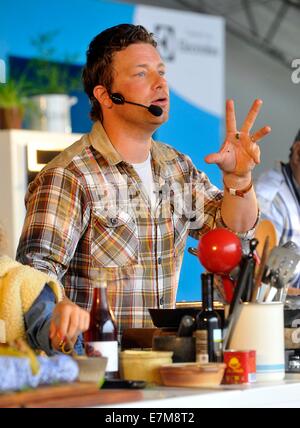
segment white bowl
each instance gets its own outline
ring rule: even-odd
[[[103,357],[97,357],[77,356],[75,359],[78,365],[79,369],[78,381],[83,382],[92,382],[103,385],[105,371],[107,364],[107,358]]]

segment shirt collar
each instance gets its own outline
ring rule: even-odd
[[[112,165],[116,165],[122,161],[122,157],[117,151],[109,139],[101,123],[98,120],[93,126],[91,131],[88,136],[92,145],[97,151],[101,153],[108,163]]]
[[[294,177],[293,175],[292,178],[294,185],[295,189],[297,192],[300,198],[300,186]]]
[[[122,159],[120,154],[115,148],[109,139],[100,121],[97,121],[93,126],[91,131],[88,136],[92,145],[97,151],[101,153],[106,160],[110,165],[116,165],[124,160]],[[151,155],[153,160],[158,163],[162,164],[166,161],[174,160],[177,156],[176,151],[168,146],[157,142],[152,139],[151,150]]]

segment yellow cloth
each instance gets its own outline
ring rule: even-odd
[[[29,266],[23,265],[6,256],[0,257],[0,319],[4,320],[5,324],[5,333],[7,342],[20,337],[25,338],[25,331],[24,314],[28,311],[35,300],[38,297],[47,282],[55,294],[56,301],[59,302],[63,297],[63,290],[61,285],[55,280],[44,273],[37,270]]]

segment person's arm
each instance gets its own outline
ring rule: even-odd
[[[53,292],[47,283],[42,291],[30,308],[24,315],[25,329],[27,340],[31,348],[43,350],[49,356],[54,354],[49,336],[50,321],[55,304],[55,297]]]
[[[224,195],[221,207],[221,215],[223,221],[228,228],[236,232],[243,233],[251,229],[257,224],[258,218],[258,205],[255,193],[253,187],[246,193],[245,193],[243,197],[230,194],[229,188],[238,189],[247,189],[251,182],[251,173],[248,178],[244,180],[240,180],[235,177],[228,178],[224,178],[224,182],[227,184],[224,188]]]
[[[254,227],[258,217],[258,205],[252,183],[251,171],[260,161],[260,150],[257,143],[272,130],[267,125],[251,135],[250,131],[256,119],[262,104],[262,100],[256,100],[253,104],[242,126],[241,131],[237,131],[233,100],[228,100],[226,106],[226,125],[227,131],[225,141],[220,151],[216,153],[208,155],[205,160],[209,163],[215,163],[219,166],[223,173],[224,189],[224,195],[221,207],[221,214],[223,222],[227,227],[236,232],[246,232]]]
[[[24,315],[25,328],[27,340],[30,346],[34,349],[43,350],[49,356],[53,355],[61,351],[60,343],[64,340],[62,339],[67,336],[74,345],[75,352],[79,355],[83,355],[82,335],[81,333],[87,330],[89,323],[89,314],[71,302],[68,309],[71,314],[77,318],[74,323],[67,326],[68,327],[57,335],[56,328],[56,324],[54,321],[60,313],[62,307],[67,304],[64,300],[56,304],[55,296],[50,286],[46,284],[42,291],[30,308]],[[76,310],[72,307],[76,306]]]

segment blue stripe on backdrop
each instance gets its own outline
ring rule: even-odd
[[[31,42],[37,35],[50,32],[57,32],[54,42],[55,51],[54,60],[64,60],[66,56],[72,55],[76,56],[76,62],[85,63],[85,54],[88,44],[94,36],[106,28],[124,22],[132,23],[135,5],[99,0],[53,0],[49,2],[38,0],[13,0],[1,0],[0,15],[0,58],[5,58],[7,54],[21,56],[33,56],[37,53]]]
[[[221,184],[221,175],[218,168],[214,165],[205,164],[204,157],[208,154],[219,150],[221,141],[222,127],[222,120],[218,117],[200,110],[185,101],[171,91],[170,97],[171,101],[170,116],[169,121],[160,128],[156,133],[156,139],[171,145],[186,154],[190,156],[197,168],[205,172],[209,177],[212,183],[219,187]],[[198,259],[190,254],[186,250],[183,262],[177,296],[177,301],[192,301],[201,299],[200,286],[200,274],[203,270]],[[197,246],[198,242],[192,238],[188,238],[187,246]]]

